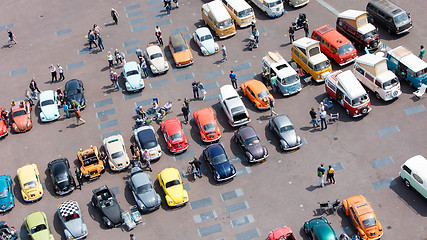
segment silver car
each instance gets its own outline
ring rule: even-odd
[[[68,200],[59,205],[57,211],[59,217],[64,227],[64,231],[66,239],[82,239],[88,235],[88,231],[87,227],[82,218],[80,208],[77,202],[73,200]]]
[[[129,187],[131,190],[134,198],[140,211],[144,212],[148,212],[156,210],[160,207],[161,203],[161,198],[156,192],[153,186],[152,180],[148,174],[142,171],[142,169],[138,167],[131,168],[131,176],[128,182]]]
[[[278,115],[273,118],[269,120],[269,129],[273,132],[279,137],[281,148],[284,150],[291,150],[299,148],[302,144],[301,138],[297,135],[293,125],[288,116],[283,114],[282,115]]]

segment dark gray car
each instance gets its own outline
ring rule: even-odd
[[[142,212],[148,212],[156,210],[160,207],[161,203],[161,199],[154,189],[152,181],[150,177],[147,173],[143,172],[141,168],[137,167],[131,168],[131,176],[128,182],[129,187],[131,190],[138,207]]]
[[[302,144],[301,138],[297,135],[293,125],[288,116],[283,114],[282,115],[278,115],[273,118],[269,120],[269,129],[273,132],[279,137],[281,148],[284,150],[292,150],[300,147]]]
[[[110,228],[117,227],[123,224],[123,220],[120,214],[124,211],[120,207],[115,196],[106,185],[102,186],[102,187],[92,190],[93,194],[91,203],[95,207],[101,212],[104,223]]]
[[[67,240],[76,239],[81,239],[87,236],[88,232],[87,227],[82,218],[80,208],[77,202],[73,200],[69,200],[64,202],[58,207],[57,212],[60,219],[64,227],[64,233]]]
[[[242,149],[245,153],[245,157],[248,162],[260,162],[264,160],[268,157],[268,152],[265,146],[262,145],[258,136],[253,128],[249,126],[243,126],[234,132],[234,139],[238,145],[240,145]]]

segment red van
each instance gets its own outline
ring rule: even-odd
[[[320,42],[320,48],[323,53],[329,57],[332,58],[341,66],[348,64],[354,61],[357,57],[357,51],[353,45],[350,40],[349,40],[329,25],[327,24],[314,30],[312,34],[311,38],[316,40]]]

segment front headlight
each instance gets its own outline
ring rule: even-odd
[[[236,169],[235,169],[234,165],[231,165],[232,174],[236,173]]]
[[[179,65],[179,62],[177,60],[176,65]]]
[[[143,209],[146,208],[144,204],[143,205],[142,201],[138,200],[137,201],[138,206],[141,206],[139,207]]]
[[[187,196],[184,196],[184,200],[187,200]]]

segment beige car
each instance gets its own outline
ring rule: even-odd
[[[111,170],[114,171],[120,171],[126,169],[130,164],[130,160],[126,152],[126,149],[123,138],[119,133],[118,135],[114,135],[104,139],[104,146],[107,153],[109,165]]]
[[[163,53],[160,47],[156,45],[150,44],[149,44],[146,49],[144,53],[144,56],[153,74],[159,74],[166,73],[169,69],[169,65],[165,58]]]

